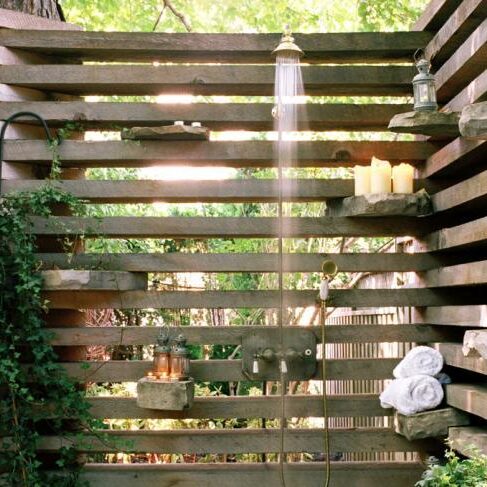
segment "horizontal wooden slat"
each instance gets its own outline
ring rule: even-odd
[[[415,322],[431,323],[436,324],[440,324],[463,327],[487,327],[487,305],[483,305],[479,306],[446,306],[434,308],[416,309],[413,318]]]
[[[483,171],[477,175],[436,193],[432,197],[432,201],[435,212],[445,215],[466,215],[470,218],[477,216],[483,216],[487,210],[487,171]]]
[[[453,13],[461,4],[462,0],[430,0],[425,9],[421,14],[419,18],[412,27],[412,30],[417,31],[427,30],[428,31],[438,31]]]
[[[190,487],[197,485],[199,487],[241,487],[251,485],[264,485],[268,487],[281,487],[278,465],[274,463],[258,464],[178,464],[154,465],[85,465],[81,479],[88,480],[93,487],[104,487],[114,481],[118,487]],[[356,462],[351,463],[340,461],[331,463],[331,480],[333,487],[375,487],[379,485],[393,485],[397,487],[411,487],[421,476],[424,466],[418,463],[398,463],[382,462],[378,463]],[[322,462],[307,462],[285,464],[286,482],[290,485],[305,487],[315,487],[324,483],[326,467]]]
[[[72,102],[20,102],[1,103],[0,108],[0,120],[22,109],[38,113],[52,126],[64,126],[67,122],[74,121],[86,128],[103,128],[109,130],[135,126],[157,126],[172,123],[180,119],[188,122],[198,122],[214,131],[233,130],[274,130],[274,120],[271,114],[273,105],[262,103],[216,103],[166,104],[131,102],[99,102],[95,103],[74,101]],[[403,104],[306,104],[301,112],[298,104],[298,130],[342,130],[385,131],[390,120],[394,115],[412,110],[411,105]],[[37,123],[27,120],[22,123]]]
[[[487,260],[482,261],[445,267],[429,271],[425,274],[424,279],[425,284],[432,287],[437,287],[487,284]]]
[[[272,95],[274,91],[275,66],[224,66],[220,65],[204,66],[158,65],[160,66],[126,65],[45,65],[41,66],[0,66],[0,83],[79,95],[157,95],[168,93],[203,95]],[[411,80],[414,75],[413,66],[390,66],[386,69],[382,66],[303,66],[302,71],[306,95],[369,95],[402,96],[412,94]]]
[[[432,61],[434,67],[440,67],[467,38],[471,33],[487,16],[487,0],[464,0],[436,34],[428,44],[425,50],[425,54],[426,58]]]
[[[278,219],[271,217],[107,217],[101,219],[77,217],[59,217],[46,218],[32,217],[32,232],[39,235],[47,235],[84,234],[86,238],[95,237],[101,235],[107,238],[152,238],[156,237],[175,238],[219,238],[232,237],[275,238],[278,234]],[[418,219],[414,217],[391,217],[368,219],[355,219],[339,217],[288,217],[283,219],[283,237],[304,237],[373,236],[398,236],[421,235],[434,228],[433,222],[426,218]]]
[[[487,388],[485,385],[473,384],[450,384],[446,386],[446,399],[448,404],[452,406],[467,412],[481,417],[487,420]]]
[[[429,235],[427,239],[431,250],[458,250],[476,246],[484,246],[487,242],[487,216],[479,219],[460,225],[440,230]]]
[[[279,43],[282,34],[205,34],[199,33],[183,34],[177,33],[105,32],[80,32],[69,35],[51,32],[20,31],[0,33],[0,45],[25,49],[46,54],[54,54],[75,60],[106,61],[139,61],[218,63],[272,63],[274,58],[271,53]],[[305,52],[305,63],[372,63],[388,61],[409,61],[417,46],[424,46],[432,38],[429,32],[410,32],[376,33],[359,33],[293,34],[297,43]]]
[[[485,169],[485,159],[486,141],[472,140],[468,140],[460,136],[448,144],[429,157],[422,169],[421,173],[423,177],[446,177],[457,176],[466,177],[479,172]]]
[[[484,72],[487,65],[487,17],[483,21],[477,28],[438,71],[435,76],[436,80],[437,95],[439,102],[447,102],[452,98],[471,81]]]
[[[479,357],[464,357],[462,350],[462,345],[459,343],[440,343],[435,345],[435,347],[443,356],[445,364],[455,367],[487,375],[487,361]]]
[[[235,167],[275,167],[275,143],[271,141],[233,141],[229,142],[217,141],[155,141],[133,142],[111,141],[98,142],[64,141],[59,148],[59,156],[64,166],[85,167],[107,166],[120,167],[130,167],[169,164],[213,165]],[[297,142],[296,147],[296,160],[286,164],[301,167],[320,166],[350,166],[356,163],[369,164],[373,155],[396,162],[405,161],[418,164],[435,153],[435,144],[425,142],[339,141],[314,141],[312,142]],[[4,160],[13,162],[44,163],[51,164],[53,156],[45,141],[7,141],[5,145]]]
[[[191,408],[183,411],[170,411],[150,410],[138,407],[135,398],[117,397],[97,397],[88,399],[91,406],[89,413],[98,418],[124,419],[129,418],[175,419],[196,418],[274,418],[280,416],[281,396],[259,396],[253,397],[243,396],[222,397],[196,397]],[[387,416],[392,415],[392,410],[381,408],[377,394],[355,394],[353,395],[327,395],[328,413],[330,417],[379,416]],[[286,396],[285,401],[285,417],[323,417],[323,403],[322,396],[301,395],[299,396]]]
[[[453,111],[460,112],[467,105],[478,102],[487,100],[487,69],[483,73],[478,76],[465,88],[459,93],[443,107],[443,110],[448,112]]]
[[[445,327],[405,324],[395,325],[350,325],[326,326],[326,343],[399,342],[414,342],[451,341],[456,338],[461,339],[460,331]],[[48,329],[53,335],[52,344],[56,346],[108,345],[146,345],[155,343],[157,337],[160,331],[159,327],[94,327],[54,328]],[[280,328],[272,326],[220,326],[216,327],[184,326],[184,333],[190,343],[195,344],[240,344],[243,336],[251,332],[255,334],[262,330],[268,333],[270,329],[275,332],[276,343],[279,339]],[[321,326],[306,327],[314,333],[317,339],[321,342]],[[290,327],[284,327],[284,334]]]
[[[454,427],[449,429],[449,439],[451,440],[453,448],[466,456],[470,456],[473,454],[472,447],[478,450],[485,455],[487,455],[487,429],[479,427]]]
[[[65,362],[61,364],[72,378],[80,382],[135,382],[145,375],[147,371],[152,369],[152,361],[87,361],[85,362]],[[394,367],[399,363],[399,359],[382,358],[384,359],[327,359],[327,380],[346,380],[353,379],[362,380],[385,379],[390,378]],[[190,374],[195,380],[210,381],[245,381],[249,378],[243,373],[241,360],[196,360],[191,362]],[[315,379],[321,378],[320,362],[318,362]],[[280,374],[276,373],[275,381],[279,379]]]
[[[120,450],[110,443],[110,438],[132,443],[124,451],[171,453],[198,453],[202,454],[217,453],[279,452],[280,447],[280,433],[278,429],[193,430],[151,431],[128,431],[106,432],[107,440],[96,437],[84,437],[81,442],[67,438],[44,436],[39,439],[38,447],[39,451],[57,451],[63,447],[74,444],[79,451],[97,452],[116,451]],[[332,452],[349,452],[366,451],[370,452],[391,451],[416,451],[426,446],[429,442],[411,442],[396,434],[391,429],[381,428],[330,430],[330,448]],[[324,432],[320,429],[287,429],[284,436],[284,452],[316,452],[323,450]]]
[[[172,309],[237,308],[279,308],[279,291],[269,290],[260,291],[150,291],[92,292],[88,291],[78,292],[47,291],[42,293],[43,297],[48,300],[48,308],[53,309],[103,309],[107,308],[126,309],[132,308],[137,309],[159,308]],[[451,287],[443,289],[414,288],[392,289],[331,289],[327,305],[335,307],[374,307],[403,306],[431,306],[481,304],[485,301],[485,287],[470,288],[466,287]],[[316,305],[317,290],[308,290],[290,291],[284,290],[284,305],[290,307],[307,307]]]
[[[59,253],[38,253],[36,256],[44,269],[55,268],[67,269],[76,268],[106,269],[123,270],[137,272],[276,272],[279,268],[278,255],[274,253],[236,253],[232,254],[214,253],[203,254],[169,253],[154,253],[126,254],[122,253],[78,254],[69,256]],[[372,272],[413,271],[418,272],[478,259],[474,253],[449,253],[442,255],[431,253],[358,253],[329,254],[305,253],[300,254],[283,254],[283,268],[285,272],[320,272],[324,258],[334,260],[341,272],[352,272],[363,271]]]

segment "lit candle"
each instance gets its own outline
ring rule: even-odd
[[[354,170],[355,190],[354,194],[357,196],[369,193],[371,192],[370,188],[371,174],[371,170],[370,166],[355,166]]]
[[[153,372],[149,371],[150,372],[147,372],[146,378],[149,380],[155,380],[156,378]]]
[[[371,188],[371,193],[376,194],[387,193],[391,193],[391,180],[392,174],[390,162],[377,159],[378,158],[373,157],[371,163],[371,180],[370,184]]]
[[[393,193],[401,193],[408,194],[413,193],[413,185],[414,167],[408,164],[402,163],[401,164],[392,168],[393,188]]]

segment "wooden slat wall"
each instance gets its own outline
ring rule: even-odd
[[[380,409],[377,394],[410,342],[430,342],[446,348],[461,341],[461,329],[450,325],[481,326],[487,283],[475,263],[484,260],[487,231],[484,184],[485,143],[457,139],[450,141],[392,141],[344,140],[297,143],[298,167],[339,167],[368,164],[373,155],[395,163],[412,162],[418,169],[417,188],[426,188],[431,194],[438,214],[424,219],[292,218],[286,221],[287,236],[305,238],[416,236],[426,243],[418,254],[331,254],[343,272],[426,272],[410,289],[357,289],[333,291],[334,307],[418,307],[414,322],[398,325],[395,314],[379,320],[370,314],[330,327],[327,349],[332,450],[343,458],[382,461],[381,465],[341,462],[334,466],[333,485],[368,487],[393,483],[399,487],[413,485],[423,468],[412,461],[412,453],[431,445],[406,443],[391,432],[390,411]],[[41,56],[34,65],[11,63],[0,66],[0,119],[18,110],[34,110],[55,127],[74,120],[88,129],[118,130],[122,127],[171,123],[176,120],[199,121],[214,131],[242,130],[267,131],[273,128],[269,102],[169,105],[146,102],[96,103],[70,98],[74,95],[149,95],[175,92],[196,95],[272,95],[274,72],[270,55],[279,35],[154,34],[0,30],[0,44],[11,59]],[[407,64],[417,47],[425,47],[438,71],[440,101],[453,110],[486,97],[484,1],[460,2],[434,0],[413,32],[295,35],[311,66],[302,67],[308,95],[396,96],[399,103],[308,104],[309,123],[300,125],[299,130],[385,131],[392,115],[410,110],[412,66]],[[155,142],[127,143],[116,141],[91,142],[75,140],[61,144],[61,158],[66,168],[113,167],[144,167],[155,165],[274,167],[273,142]],[[278,223],[272,218],[158,218],[130,216],[104,219],[101,223],[83,218],[59,216],[56,221],[69,224],[52,227],[37,219],[33,231],[44,237],[88,228],[90,239],[101,233],[107,238],[275,238]],[[65,181],[59,184],[94,203],[276,202],[276,180],[213,181],[166,184],[156,181]],[[145,308],[273,308],[278,302],[276,290],[235,292],[203,291],[45,292],[51,307],[51,328],[69,324],[69,315],[57,309]],[[113,255],[79,254],[71,260],[58,251],[40,252],[45,268],[93,265],[134,272],[277,272],[276,254],[127,254]],[[273,465],[137,465],[88,466],[84,474],[97,487],[116,480],[119,485],[214,485],[245,485],[252,480],[278,486],[278,477]],[[198,397],[193,409],[180,414],[140,410],[132,398],[92,398],[93,412],[99,418],[181,419],[186,418],[279,418],[279,397]],[[142,451],[243,453],[275,451],[277,447],[276,432],[261,430],[121,432],[133,436]],[[146,345],[152,342],[158,330],[149,327],[79,328],[58,328],[53,342],[59,349],[92,345]],[[137,380],[150,365],[148,361],[77,361],[67,358],[62,364],[79,382],[128,382]],[[352,180],[289,180],[286,201],[323,201],[352,194]],[[8,141],[3,163],[29,169],[48,165],[52,157],[42,141]],[[199,360],[192,363],[192,375],[202,381],[245,381],[239,360]],[[246,327],[191,327],[185,329],[193,344],[239,344]],[[287,430],[288,451],[322,451],[323,430]],[[315,486],[323,479],[321,463],[291,464],[286,469],[292,485]],[[289,396],[286,402],[287,417],[321,417],[320,396]],[[286,272],[318,272],[325,254],[292,254],[284,258]],[[317,290],[288,291],[290,308],[313,306]],[[32,173],[3,185],[3,192],[39,187]],[[59,448],[59,438],[45,437],[42,445],[47,451]],[[143,63],[130,66],[96,64],[108,61]],[[32,130],[36,125],[23,121],[21,130]],[[108,446],[99,443],[97,450],[108,451]],[[453,319],[449,306],[459,311]],[[387,355],[386,345],[396,353]]]

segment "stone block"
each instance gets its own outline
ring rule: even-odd
[[[210,130],[205,127],[195,127],[187,125],[165,125],[167,126],[145,127],[133,127],[122,131],[121,136],[122,139],[131,140],[165,140],[169,141],[182,140],[209,140]]]
[[[394,422],[396,432],[411,441],[413,440],[434,437],[447,437],[448,433],[449,427],[469,425],[470,421],[468,415],[454,408],[445,408],[414,414],[415,415],[406,416],[396,412]]]
[[[435,111],[414,111],[395,115],[391,120],[388,127],[390,131],[397,133],[403,133],[418,134],[427,136],[444,137],[456,137],[460,135],[459,122],[459,115],[456,113],[446,113]]]
[[[192,379],[175,382],[149,379],[144,377],[137,382],[137,405],[143,408],[159,410],[172,410],[177,411],[189,409],[192,406],[194,397],[194,382]]]
[[[487,140],[487,101],[466,106],[463,110],[460,118],[459,125],[460,132],[462,136],[469,138],[484,140]]]
[[[482,357],[483,359],[487,359],[487,330],[467,330],[464,335],[463,346],[462,350],[465,357]]]
[[[424,216],[432,213],[432,208],[431,201],[428,194],[423,190],[413,194],[399,194],[395,193],[379,194],[369,194],[349,197],[341,199],[332,199],[327,201],[327,216],[348,217],[358,216],[367,217],[394,216]]]

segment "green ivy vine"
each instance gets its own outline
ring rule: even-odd
[[[79,479],[79,465],[76,452],[72,446],[60,448],[53,465],[47,465],[37,451],[41,435],[57,435],[65,438],[67,431],[75,429],[81,433],[71,433],[78,444],[84,432],[91,432],[103,427],[103,423],[91,417],[84,393],[67,375],[57,361],[57,357],[51,345],[52,336],[45,328],[43,320],[48,306],[41,296],[42,282],[40,264],[36,259],[36,240],[33,234],[31,216],[50,218],[53,205],[65,205],[76,215],[82,214],[82,202],[70,194],[58,188],[55,183],[60,174],[60,162],[57,148],[61,140],[49,139],[49,145],[53,153],[53,162],[50,176],[37,191],[12,193],[0,199],[0,382],[2,386],[0,405],[0,430],[9,434],[1,441],[0,470],[0,484],[16,487],[76,487],[87,484]],[[68,130],[60,133],[66,137]]]

